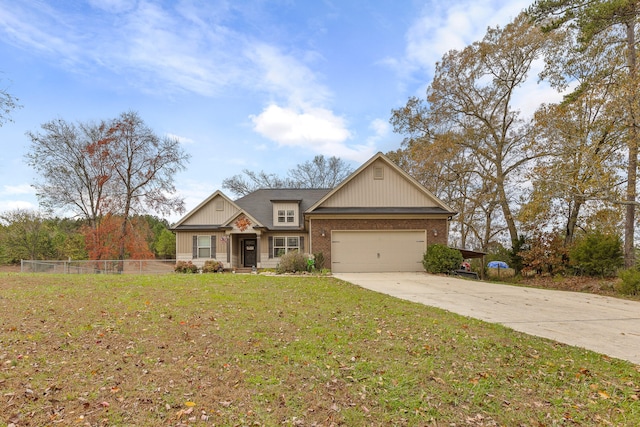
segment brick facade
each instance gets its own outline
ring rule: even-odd
[[[366,219],[323,219],[313,218],[311,222],[311,240],[313,253],[323,253],[325,261],[324,268],[330,268],[331,264],[331,230],[400,230],[427,230],[427,244],[447,244],[448,223],[446,219],[378,219],[374,218]]]

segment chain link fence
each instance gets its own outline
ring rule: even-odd
[[[148,260],[71,260],[67,261],[51,260],[21,260],[21,272],[26,273],[45,273],[68,274],[162,274],[174,272],[176,261],[175,259],[150,259]]]

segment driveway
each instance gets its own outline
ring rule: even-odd
[[[515,330],[584,348],[606,355],[640,364],[640,302],[619,299],[583,293],[527,288],[418,273],[337,273],[335,277],[377,292],[439,308],[462,315],[506,326]]]

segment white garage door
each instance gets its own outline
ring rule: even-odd
[[[331,249],[332,271],[337,273],[344,272],[378,272],[423,271],[422,259],[426,249],[426,234],[424,230],[412,230],[402,231],[395,230],[391,231],[333,231]]]

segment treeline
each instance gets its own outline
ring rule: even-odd
[[[128,231],[125,235],[123,243],[113,241],[122,235],[113,231],[122,228],[123,218],[116,216],[106,216],[100,220],[101,226],[97,228],[91,225],[87,219],[78,219],[49,217],[35,211],[18,209],[0,214],[0,264],[16,264],[23,260],[55,260],[118,259],[121,246],[125,247],[125,259],[175,259],[175,234],[169,230],[169,224],[166,220],[150,215],[139,215],[130,217],[127,222]]]
[[[636,225],[638,149],[640,145],[640,76],[636,59],[640,6],[635,2],[565,0],[561,1],[540,0],[506,26],[490,28],[482,39],[462,49],[448,51],[438,63],[424,97],[411,97],[403,107],[394,109],[390,120],[396,132],[404,136],[402,147],[388,156],[458,212],[451,220],[451,245],[493,253],[507,247],[505,256],[515,267],[539,272],[571,270],[572,260],[580,256],[575,248],[586,242],[608,241],[617,249],[622,244],[625,268],[635,268],[635,229]],[[522,112],[523,99],[532,96],[527,89],[531,75],[539,70],[538,78],[550,90],[557,89],[561,102],[541,104],[534,112]],[[619,258],[617,254],[608,264],[617,267]]]

